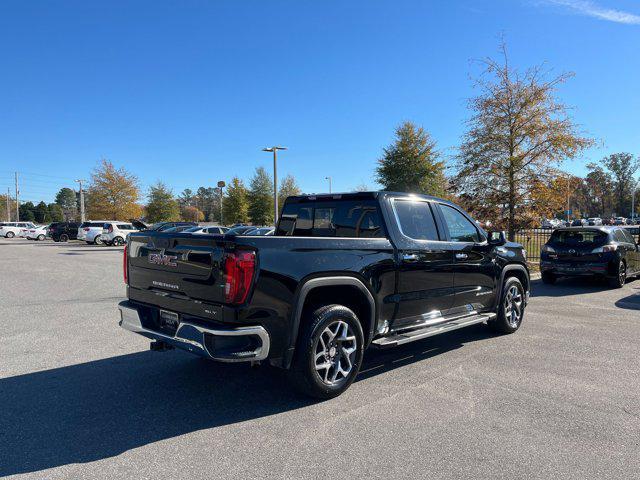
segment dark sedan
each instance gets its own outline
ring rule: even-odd
[[[616,227],[571,227],[567,228],[556,229],[542,249],[540,264],[543,283],[551,284],[561,277],[588,276],[595,276],[606,278],[612,287],[622,287],[627,279],[640,274],[640,252],[636,240],[630,232],[624,228]]]

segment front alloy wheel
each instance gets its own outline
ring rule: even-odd
[[[510,286],[505,296],[504,305],[504,314],[507,321],[512,328],[517,329],[522,319],[523,307],[524,300],[522,294],[517,285],[514,284]]]
[[[519,329],[522,323],[524,316],[526,304],[526,295],[524,287],[518,278],[514,277],[507,277],[504,282],[502,290],[501,299],[497,311],[497,317],[487,323],[494,330],[500,333],[513,333]]]

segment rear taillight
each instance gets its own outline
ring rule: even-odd
[[[124,283],[128,285],[128,274],[127,257],[128,247],[125,243],[125,245],[123,253],[123,273]]]
[[[85,232],[89,232],[90,230],[91,229],[87,227],[83,229]]]
[[[226,277],[225,286],[225,303],[241,304],[245,302],[249,293],[255,271],[256,262],[255,253],[247,251],[237,251],[232,253],[227,254],[225,260],[225,273]]]

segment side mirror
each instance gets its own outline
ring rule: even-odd
[[[504,245],[507,241],[506,239],[506,235],[504,231],[494,231],[489,233],[488,243],[491,245]]]

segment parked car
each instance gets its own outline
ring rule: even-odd
[[[182,232],[174,234],[152,231],[131,234],[124,252],[123,270],[129,300],[119,303],[121,327],[151,339],[153,350],[182,349],[222,362],[264,361],[289,370],[292,381],[305,393],[320,398],[333,398],[348,388],[359,372],[365,347],[389,348],[483,322],[498,332],[513,333],[521,326],[529,294],[529,275],[523,246],[506,241],[504,232],[485,233],[470,216],[453,203],[429,196],[382,192],[362,192],[349,194],[288,197],[274,236],[200,236]]]
[[[27,235],[26,233],[26,238],[30,240],[42,241],[46,239],[47,233],[48,225],[44,225],[42,226],[38,226],[34,228],[28,230]]]
[[[559,277],[590,276],[598,276],[606,279],[612,287],[618,288],[623,286],[628,278],[634,277],[640,274],[640,255],[636,241],[626,228],[601,226],[603,227],[570,228],[558,229],[553,232],[548,241],[542,248],[540,264],[542,277],[542,281],[547,284],[553,284]]]
[[[257,227],[247,231],[242,235],[262,236],[267,235],[273,235],[275,228],[273,227]]]
[[[230,228],[220,226],[212,225],[206,226],[198,226],[189,228],[184,230],[185,233],[202,234],[223,234],[227,232]]]
[[[49,234],[52,239],[56,242],[66,242],[70,240],[76,240],[78,233],[79,222],[58,222],[56,223],[52,223],[49,227]]]
[[[614,225],[615,221],[615,219],[611,217],[608,217],[603,219],[603,225],[607,226],[611,226]]]
[[[588,223],[589,222],[585,219],[575,219],[571,222],[571,226],[575,227],[576,226],[586,226]]]
[[[84,241],[89,244],[93,244],[98,245],[102,244],[102,233],[105,223],[110,222],[107,220],[92,220],[84,222],[79,226],[77,235],[77,239]]]
[[[623,227],[626,231],[634,237],[635,241],[640,244],[640,226],[636,225],[628,225]]]
[[[553,229],[558,227],[562,225],[563,223],[561,220],[554,218],[550,219],[544,219],[541,224],[541,228],[544,229]]]
[[[226,233],[228,235],[243,235],[248,231],[249,231],[255,228],[256,227],[250,226],[237,226],[229,229]]]
[[[638,218],[628,217],[626,220],[626,225],[638,225]]]
[[[139,230],[145,230],[160,231],[158,232],[169,230],[167,229],[183,226],[187,228],[191,227],[198,226],[198,224],[194,222],[159,222],[152,225],[148,226],[141,222],[136,223],[132,222]],[[144,226],[144,229],[139,227]]]
[[[614,225],[618,226],[621,225],[626,225],[627,223],[626,218],[624,217],[615,217],[614,221]]]
[[[601,218],[596,217],[592,217],[587,219],[587,224],[590,226],[601,226],[603,223]]]
[[[12,238],[17,236],[24,230],[35,228],[35,225],[31,222],[5,222],[0,225],[0,236],[3,236],[7,238]]]
[[[192,228],[196,228],[195,227],[188,225],[179,225],[168,228],[161,230],[168,233],[175,233],[185,231]]]
[[[123,222],[112,222],[104,223],[101,238],[102,242],[106,245],[112,245],[117,246],[124,245],[130,233],[138,232],[140,230],[131,223]]]

